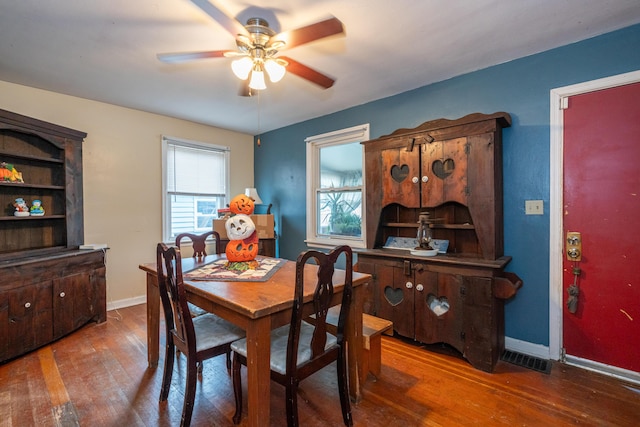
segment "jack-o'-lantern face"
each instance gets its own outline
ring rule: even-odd
[[[257,254],[258,250],[258,242],[248,242],[240,240],[230,240],[227,246],[225,251],[228,261],[233,262],[243,262],[250,261],[254,260]]]
[[[243,194],[239,194],[232,199],[229,206],[232,213],[249,215],[254,212],[255,205],[254,201],[250,197]]]
[[[231,217],[225,222],[225,227],[229,240],[243,240],[249,237],[254,233],[255,229],[255,225],[252,220],[248,215],[243,214],[239,214]]]

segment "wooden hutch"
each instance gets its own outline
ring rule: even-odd
[[[106,322],[106,279],[105,254],[103,250],[78,250],[84,239],[83,220],[82,148],[84,133],[6,111],[0,109],[0,161],[10,165],[21,174],[24,182],[0,180],[0,307],[0,363],[47,344],[79,328],[90,321]],[[34,199],[41,200],[45,212],[43,216],[15,216],[14,201],[21,197],[30,205]]]
[[[364,142],[366,169],[366,217],[367,249],[358,250],[358,271],[373,274],[373,281],[366,294],[364,312],[393,321],[395,333],[425,343],[447,343],[459,351],[476,368],[491,372],[504,349],[504,301],[514,295],[522,284],[517,275],[503,271],[511,258],[503,255],[503,225],[501,131],[511,123],[510,116],[504,112],[488,115],[476,113],[456,120],[441,119],[427,122],[413,129],[400,129],[387,136]],[[417,234],[419,213],[429,212],[431,237],[449,242],[447,253],[429,257],[413,255],[410,250],[383,248],[390,237],[415,238]]]

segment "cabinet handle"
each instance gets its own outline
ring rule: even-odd
[[[28,303],[25,303],[24,307],[26,308],[30,308],[31,307],[31,303],[30,302],[26,302]]]
[[[66,296],[65,292],[62,292],[58,295],[62,298],[64,298]]]
[[[419,182],[419,178],[416,176],[415,175],[412,179],[412,183],[417,184]]]
[[[425,183],[429,180],[429,177],[427,176],[423,176],[422,178],[422,182]]]
[[[405,285],[407,289],[409,289],[413,288],[413,283],[409,281],[405,283],[407,284]]]
[[[418,284],[417,286],[416,284],[416,290],[420,292],[422,292],[424,290],[424,286],[422,284]]]

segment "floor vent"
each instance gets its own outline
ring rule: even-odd
[[[506,349],[501,356],[501,360],[510,363],[530,369],[540,372],[544,373],[549,374],[551,369],[551,361],[542,359],[512,351]]]

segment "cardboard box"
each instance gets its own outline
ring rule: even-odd
[[[255,225],[259,239],[267,239],[274,238],[274,218],[272,214],[262,214],[260,215],[250,215],[251,218]],[[218,232],[222,240],[223,239],[228,239],[225,226],[226,219],[213,219],[213,227],[214,231]]]

